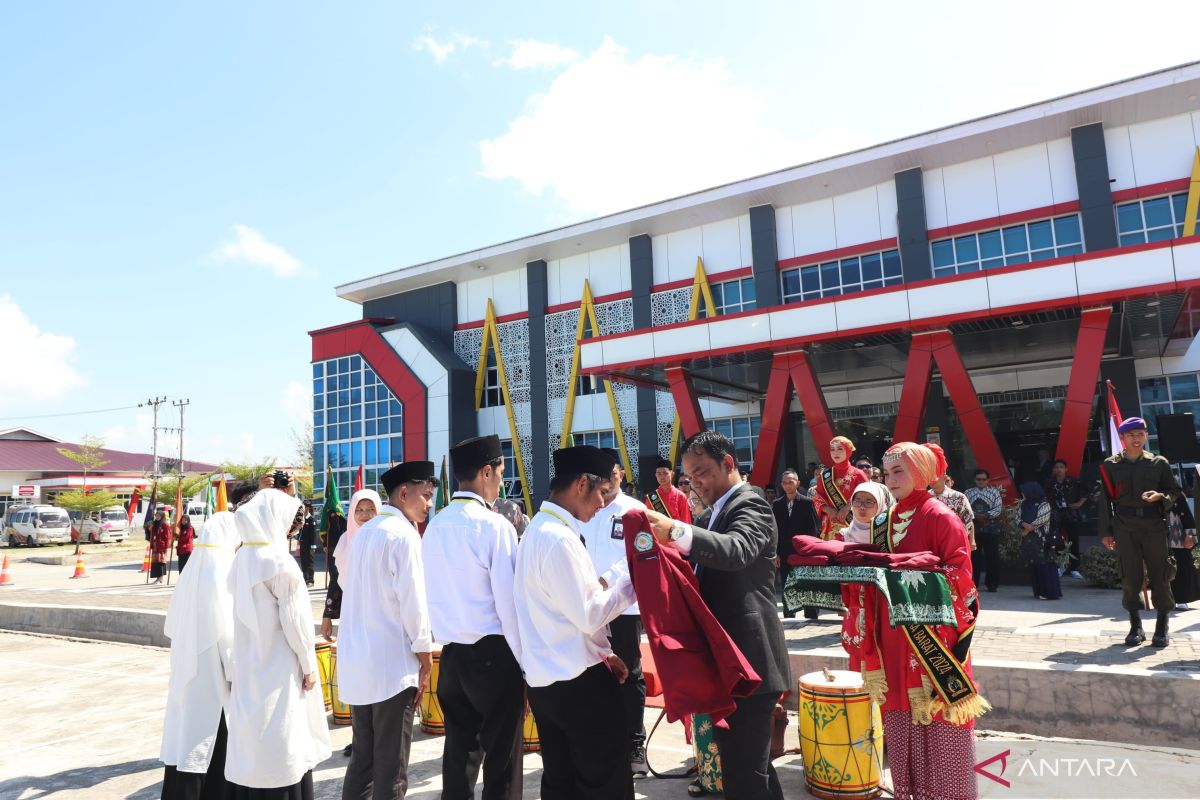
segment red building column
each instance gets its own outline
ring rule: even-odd
[[[992,485],[1006,488],[1005,501],[1009,503],[1017,502],[1017,491],[1007,470],[1005,461],[979,401],[972,382],[949,331],[938,331],[923,335],[929,337],[931,348],[943,381],[980,467],[990,472]],[[909,390],[906,377],[905,391]],[[927,391],[927,382],[921,391]]]
[[[932,375],[933,359],[932,339],[930,334],[915,334],[911,340],[908,359],[894,431],[893,442],[918,441],[926,408],[930,380]]]
[[[791,376],[787,354],[777,354],[773,358],[765,400],[763,404],[759,434],[750,481],[752,485],[765,487],[772,484],[782,443],[782,437],[791,397]]]
[[[1111,306],[1083,310],[1073,361],[1055,457],[1066,461],[1069,475],[1078,475],[1090,426],[1100,366],[1112,310]]]
[[[818,380],[805,352],[790,353],[790,371],[792,380],[814,442],[823,464],[828,466],[832,464],[828,446],[835,434],[829,410]]]
[[[686,438],[700,432],[705,429],[705,424],[695,391],[689,374],[679,367],[672,367],[665,370],[671,392],[680,420],[682,435]]]

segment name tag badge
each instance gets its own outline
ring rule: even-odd
[[[615,516],[612,520],[611,531],[610,535],[612,540],[623,540],[623,517],[619,516]]]

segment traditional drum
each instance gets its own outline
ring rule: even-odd
[[[430,734],[441,735],[445,733],[445,727],[444,716],[437,695],[438,681],[439,677],[441,648],[434,645],[432,653],[432,665],[428,690],[423,694],[420,704],[420,726],[423,731]]]
[[[799,681],[800,710],[799,719],[801,749],[807,787],[811,795],[828,800],[873,798],[879,795],[882,764],[883,726],[879,710],[863,687],[861,675],[857,672],[827,670],[804,675]]]
[[[709,715],[697,714],[691,716],[691,736],[694,750],[697,779],[704,790],[710,793],[723,793],[723,777],[719,751],[713,735],[713,722]]]
[[[540,740],[535,720],[531,710],[525,714],[523,725],[522,746],[522,751],[526,753],[540,751]]]
[[[350,725],[352,721],[350,706],[342,702],[338,695],[337,664],[337,648],[335,644],[331,648],[330,689],[330,697],[334,724],[341,726]]]
[[[315,646],[316,656],[325,710],[328,714],[332,709],[332,645],[327,642],[318,642]]]

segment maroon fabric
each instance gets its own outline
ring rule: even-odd
[[[908,800],[975,800],[979,796],[976,776],[974,772],[975,758],[974,725],[958,726],[936,721],[928,725],[913,724],[909,710],[883,711],[884,733],[895,798]]]
[[[157,556],[165,557],[170,550],[171,534],[171,528],[165,521],[153,523],[152,532],[152,537],[151,541],[153,554]]]
[[[787,561],[790,566],[826,566],[833,563],[830,557],[825,555],[806,556],[792,555],[788,557]]]
[[[189,525],[185,528],[180,528],[176,549],[177,553],[184,555],[192,553],[194,546],[195,528]]]
[[[856,566],[876,566],[899,570],[932,570],[938,568],[941,559],[936,555],[928,551],[898,554],[886,553],[875,553],[858,551],[845,553],[837,558],[835,562],[839,565]]]
[[[893,553],[881,552],[877,546],[872,544],[845,542],[837,540],[823,540],[810,536],[799,535],[792,538],[796,554],[788,558],[788,563],[793,566],[821,566],[828,565],[851,566],[876,566],[894,569],[933,570],[941,564],[941,558],[928,551]]]
[[[663,689],[663,701],[668,720],[672,722],[692,714],[709,714],[718,725],[736,710],[734,698],[749,697],[762,681],[700,597],[698,580],[691,566],[675,547],[661,547],[650,532],[648,520],[642,511],[635,510],[625,513],[622,523],[629,567],[645,631]]]

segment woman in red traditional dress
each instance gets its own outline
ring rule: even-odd
[[[886,523],[888,549],[896,554],[928,550],[939,557],[950,587],[956,625],[890,626],[886,601],[877,594],[866,626],[872,635],[864,651],[864,682],[882,705],[890,771],[896,799],[973,800],[979,796],[975,778],[974,720],[990,708],[980,694],[973,678],[968,647],[978,611],[978,595],[971,577],[970,548],[961,518],[925,491],[936,477],[936,456],[926,447],[906,441],[892,446],[882,459],[886,485],[898,502],[888,513]]]
[[[821,523],[821,539],[833,539],[837,533],[849,523],[851,514],[850,499],[856,486],[868,480],[866,473],[850,464],[855,449],[852,441],[842,435],[831,439],[829,450],[833,465],[820,471],[817,477],[813,498],[815,508]]]
[[[165,513],[161,510],[156,512],[150,531],[151,537],[151,577],[155,579],[153,583],[162,584],[170,557],[171,544],[172,540],[171,527],[165,518]]]

